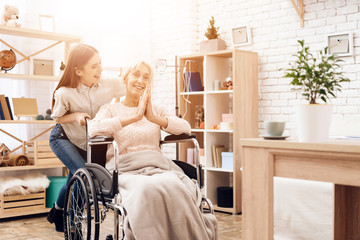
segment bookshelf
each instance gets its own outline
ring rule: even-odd
[[[83,40],[80,36],[42,31],[30,29],[4,27],[6,26],[0,26],[0,43],[3,48],[10,48],[17,54],[17,64],[28,61],[32,58],[59,45],[63,47],[63,57],[65,63],[70,51],[71,45],[75,43],[79,43]],[[20,146],[11,150],[14,151],[22,148],[23,152],[30,148],[27,146],[28,142],[37,140],[38,138],[52,129],[55,123],[54,121],[46,120],[0,120],[0,135],[6,135],[20,142]],[[49,169],[60,169],[65,167],[60,161],[50,161],[54,158],[50,153],[49,147],[47,145],[45,153],[41,153],[41,157],[46,156],[40,160],[42,160],[42,164],[36,165],[5,167],[0,168],[0,173],[9,173],[12,175],[18,175],[28,171],[43,171]],[[14,125],[23,124],[30,125],[37,124],[47,125],[43,131],[27,140],[20,139],[10,133],[12,131],[6,131],[4,126],[9,124]],[[58,82],[61,76],[52,76],[36,75],[15,72],[12,70],[7,73],[1,72],[0,75],[0,80],[9,81],[16,81],[20,80],[31,81],[37,81]],[[50,210],[44,207],[45,208],[18,211],[10,216],[12,217],[48,212]],[[37,47],[41,46],[41,49],[32,53],[27,53],[32,49],[27,49],[28,43],[29,42],[35,43]],[[0,215],[0,218],[9,217],[10,215]],[[16,43],[24,48],[25,49],[19,49]],[[4,92],[0,92],[0,94],[7,94]],[[42,149],[46,147],[41,146]]]
[[[232,213],[238,213],[242,211],[241,190],[241,162],[239,142],[239,138],[249,138],[258,136],[258,57],[257,53],[235,49],[233,50],[225,50],[200,54],[181,56],[178,57],[178,62],[180,66],[178,77],[177,87],[178,91],[177,95],[180,115],[190,123],[193,132],[197,137],[200,147],[204,149],[205,195],[213,202],[215,210]],[[224,145],[229,151],[233,152],[233,170],[214,167],[211,145]],[[182,74],[185,67],[187,72],[191,65],[191,71],[195,71],[200,73],[201,78],[204,90],[195,92],[185,92],[184,82]],[[217,187],[233,187],[233,207],[219,207],[217,199]],[[232,112],[234,121],[232,130],[226,129],[212,129],[213,125],[218,125],[222,120],[222,114],[227,114]],[[195,109],[198,104],[204,106],[204,121],[205,125],[204,129],[195,129]],[[217,80],[224,81],[227,77],[231,77],[233,84],[233,90],[215,90],[214,83]],[[191,145],[181,145],[179,148],[179,159],[186,162],[187,149]]]

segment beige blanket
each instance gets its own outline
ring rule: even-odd
[[[185,176],[181,169],[170,160],[163,156],[160,152],[148,150],[124,155],[119,159],[119,186],[122,202],[128,214],[125,223],[125,239],[148,240],[174,240],[178,239],[185,240],[196,240],[217,239],[217,221],[214,215],[210,214],[202,214],[199,207],[201,202],[201,194],[200,190],[194,181]]]

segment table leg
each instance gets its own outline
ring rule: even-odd
[[[360,187],[341,185],[335,185],[334,196],[334,240],[360,239]]]
[[[266,150],[258,148],[244,147],[242,160],[243,162],[243,175],[242,173],[243,181],[242,189],[243,197],[243,240],[268,240],[273,239],[273,173],[274,175],[273,157]]]

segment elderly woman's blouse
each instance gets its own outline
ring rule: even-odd
[[[160,126],[149,121],[144,116],[141,120],[123,127],[121,124],[121,119],[128,119],[136,115],[137,107],[128,107],[121,103],[107,104],[102,107],[101,108],[94,119],[90,122],[89,135],[92,137],[98,135],[112,135],[117,143],[118,145],[118,150],[120,155],[132,152],[135,152],[143,150],[151,150],[160,151],[159,142],[161,137]],[[168,118],[168,124],[167,128],[161,129],[171,134],[180,134],[185,133],[190,134],[191,130],[189,123],[185,120],[177,117],[173,114],[171,114],[163,108],[153,105],[153,111],[155,115]]]

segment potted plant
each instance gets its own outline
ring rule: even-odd
[[[301,45],[301,49],[295,54],[296,60],[288,70],[287,68],[284,77],[292,79],[293,80],[289,83],[294,86],[291,90],[296,91],[301,91],[303,96],[308,102],[308,104],[302,105],[298,105],[296,108],[296,116],[298,128],[299,140],[303,142],[308,141],[320,142],[327,141],[328,137],[332,111],[332,104],[319,104],[319,99],[326,103],[332,98],[336,98],[336,92],[341,91],[341,83],[350,81],[349,79],[344,77],[339,63],[343,61],[334,55],[329,53],[328,49],[326,46],[323,51],[320,51],[319,58],[314,57],[314,55],[309,52],[309,47],[305,46],[304,41],[298,40],[299,44]]]
[[[224,40],[220,39],[220,34],[218,33],[219,29],[219,27],[215,27],[215,20],[213,15],[209,21],[209,25],[204,35],[207,39],[200,42],[200,52],[207,52],[212,51],[221,50],[225,49],[225,44]]]

